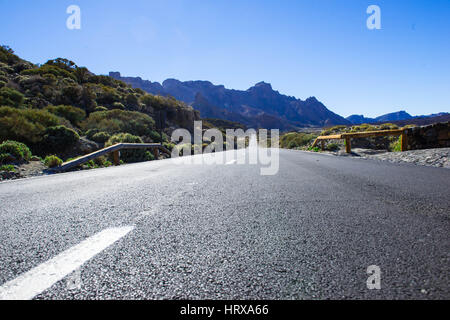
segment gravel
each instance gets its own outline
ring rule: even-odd
[[[363,158],[387,161],[397,163],[408,163],[425,166],[432,166],[437,167],[450,168],[450,157],[449,159],[450,148],[438,148],[434,149],[415,150],[403,152],[397,152],[377,151],[365,149],[353,149],[353,155],[362,157]]]

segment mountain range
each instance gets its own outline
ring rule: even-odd
[[[447,118],[448,113],[442,113],[429,115],[413,116],[403,110],[382,115],[375,118],[370,118],[363,115],[352,115],[345,118],[331,111],[322,103],[314,97],[308,98],[304,101],[291,96],[284,95],[273,89],[270,83],[260,82],[245,91],[228,89],[221,85],[215,85],[208,81],[181,81],[174,79],[168,79],[161,83],[144,80],[139,77],[124,77],[118,72],[110,72],[109,76],[117,80],[123,81],[135,88],[139,88],[154,95],[171,96],[184,102],[200,112],[201,118],[212,118],[232,121],[241,123],[253,128],[265,128],[270,129],[275,128],[285,131],[308,127],[328,127],[336,125],[356,125],[364,123],[380,123],[406,121],[418,119]]]
[[[399,111],[382,115],[375,118],[368,118],[363,115],[352,115],[346,118],[347,120],[356,125],[366,123],[379,123],[403,121],[408,120],[428,118],[439,118],[450,114],[444,112],[435,114],[415,116],[411,115],[405,111]]]
[[[174,79],[167,79],[162,84],[141,79],[140,77],[122,77],[119,72],[109,72],[110,77],[127,83],[134,87],[139,88],[152,94],[167,96],[169,95],[190,105],[195,109],[199,110],[202,118],[214,118],[239,122],[254,128],[265,128],[269,129],[276,128],[282,130],[294,130],[300,127],[321,127],[344,124],[349,126],[351,122],[329,110],[326,106],[314,97],[310,97],[304,101],[291,96],[284,95],[273,89],[269,83],[261,82],[244,91],[228,89],[221,85],[215,85],[208,81],[181,81]]]

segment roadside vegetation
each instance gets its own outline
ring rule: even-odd
[[[307,150],[317,152],[322,151],[320,147],[312,147],[312,144],[319,134],[313,133],[292,132],[284,134],[280,138],[280,147],[288,149]],[[400,137],[394,136],[383,136],[377,137],[352,139],[352,147],[358,147],[370,149],[378,149],[387,150],[393,152],[397,152],[401,150],[401,142]],[[395,124],[389,123],[379,125],[365,124],[350,126],[339,125],[324,129],[320,134],[322,136],[333,135],[345,133],[350,133],[385,130],[390,130],[415,127],[416,126],[412,124],[401,127]],[[345,142],[342,140],[330,140],[325,142],[325,151],[336,152],[345,148]]]
[[[166,121],[165,128],[188,128],[188,124],[199,118],[199,113],[187,105],[171,97],[154,96],[107,76],[93,74],[87,68],[77,66],[75,62],[62,58],[48,60],[44,65],[35,65],[18,57],[8,46],[0,46],[0,142],[3,147],[0,157],[0,164],[5,171],[12,165],[17,165],[31,160],[33,154],[36,160],[42,159],[47,166],[51,167],[93,151],[115,142],[160,142],[162,138],[164,145],[173,148],[166,133],[161,136],[156,124],[160,112],[164,113]],[[132,151],[123,151],[122,162],[131,162],[153,160],[154,156],[150,152]],[[110,165],[109,159],[102,159],[87,164],[92,167],[106,166]],[[21,155],[17,150],[27,148],[26,155]]]

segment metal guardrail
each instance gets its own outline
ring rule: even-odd
[[[52,169],[52,171],[60,172],[65,171],[90,161],[101,156],[111,153],[113,153],[114,165],[120,165],[120,156],[119,151],[125,149],[153,149],[154,154],[157,159],[159,156],[159,151],[171,155],[170,151],[164,147],[160,144],[120,143],[112,146],[108,147],[102,149],[75,159],[64,163],[60,166]]]
[[[312,146],[314,149],[317,145],[320,140],[322,149],[323,151],[325,146],[324,143],[327,140],[332,140],[345,139],[346,145],[346,152],[351,154],[351,138],[362,138],[380,136],[389,136],[387,135],[401,136],[401,151],[407,151],[407,129],[397,129],[393,130],[387,130],[373,131],[350,133],[346,133],[334,135],[324,136],[319,136],[314,142]]]

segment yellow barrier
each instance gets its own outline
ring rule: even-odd
[[[325,146],[324,143],[327,140],[332,140],[345,139],[346,145],[346,152],[351,154],[351,138],[362,138],[380,136],[389,136],[387,135],[401,136],[401,151],[407,151],[407,129],[396,129],[394,130],[389,130],[373,131],[350,133],[346,133],[334,135],[324,136],[319,136],[313,143],[312,147],[316,147],[319,141],[321,142],[321,147],[323,151]]]

